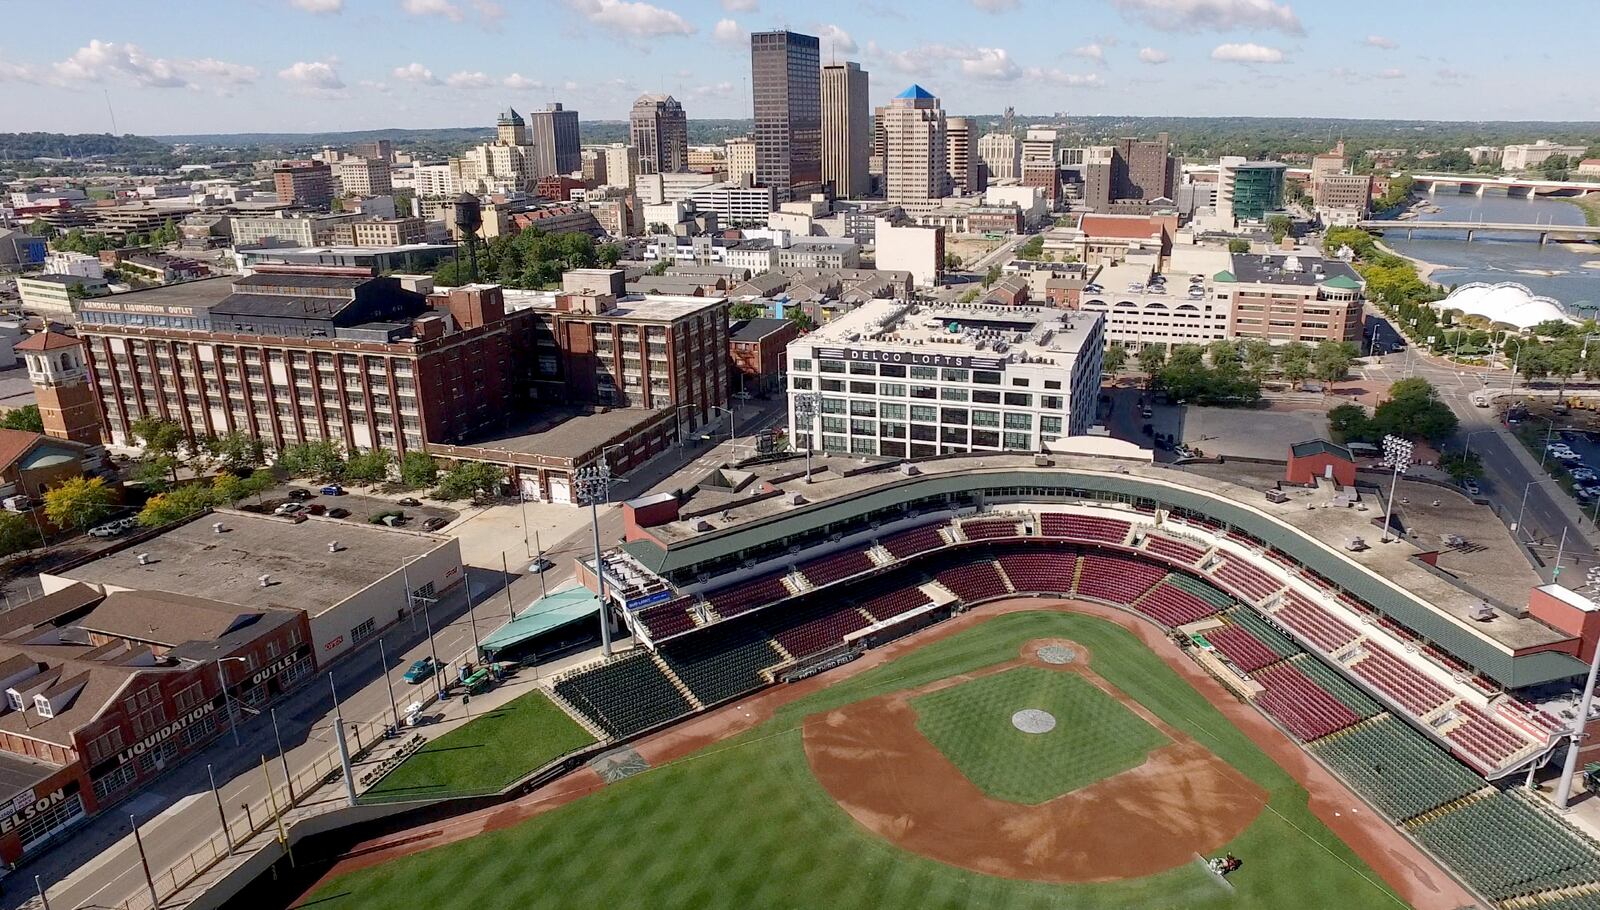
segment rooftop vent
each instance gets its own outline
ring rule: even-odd
[[[259,585],[263,588],[270,587],[272,583],[271,576],[267,574],[263,574],[258,578]]]
[[[1472,618],[1477,621],[1482,622],[1488,622],[1494,620],[1497,615],[1496,611],[1486,602],[1480,602],[1472,611]]]
[[[1347,540],[1346,549],[1352,552],[1360,552],[1368,549],[1368,546],[1362,537],[1352,537]]]
[[[150,564],[150,555],[147,553],[138,553],[136,556],[137,563],[141,566],[146,566]]]
[[[785,502],[792,506],[804,505],[807,501],[803,494],[798,492],[794,492],[785,496]]]
[[[336,540],[328,542],[328,551],[331,553],[336,553],[341,550],[340,543]]]
[[[225,526],[221,521],[212,523],[212,529],[215,534],[222,534],[225,530]]]

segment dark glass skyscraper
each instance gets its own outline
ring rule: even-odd
[[[818,37],[784,31],[772,31],[752,34],[752,80],[756,158],[755,182],[773,188],[776,202],[805,197],[821,188],[821,129],[820,54]]]

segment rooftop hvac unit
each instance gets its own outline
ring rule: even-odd
[[[341,550],[338,540],[333,540],[328,543],[328,551],[331,553],[336,553]]]
[[[141,566],[146,566],[150,564],[150,557],[148,553],[138,553],[136,556],[137,563]]]
[[[1482,622],[1488,622],[1494,620],[1497,614],[1495,610],[1486,602],[1480,602],[1472,611],[1472,618],[1477,621]]]
[[[225,530],[224,524],[221,521],[212,523],[212,529],[215,534],[222,534]]]
[[[1359,552],[1369,548],[1362,537],[1352,537],[1347,540],[1346,549],[1352,552]]]

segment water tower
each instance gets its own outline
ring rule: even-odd
[[[468,192],[462,192],[453,203],[454,223],[465,241],[469,256],[471,280],[476,283],[479,277],[476,256],[477,235],[482,225],[482,216],[480,200],[473,194]]]

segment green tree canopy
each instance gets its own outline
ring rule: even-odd
[[[177,422],[153,416],[146,416],[134,420],[129,427],[132,435],[142,443],[147,452],[157,455],[174,455],[187,439],[183,426]]]
[[[137,517],[141,527],[157,527],[181,520],[216,505],[216,495],[212,487],[201,483],[192,483],[178,487],[149,499]]]
[[[370,483],[382,483],[390,479],[390,474],[395,462],[393,453],[380,448],[376,448],[369,451],[351,454],[346,461],[345,476],[348,480]]]
[[[758,318],[762,316],[764,311],[760,305],[750,301],[741,301],[731,305],[729,309],[729,319],[734,320],[741,320]]]
[[[1242,254],[1250,252],[1251,245],[1249,240],[1241,238],[1229,239],[1227,246],[1228,252],[1235,254]]]
[[[436,480],[439,472],[437,462],[425,452],[409,451],[401,459],[399,469],[402,484],[411,488],[419,488],[431,486]]]
[[[1044,239],[1042,235],[1035,235],[1016,248],[1015,254],[1017,258],[1027,260],[1038,260],[1042,254],[1044,247]]]
[[[277,465],[291,476],[335,480],[343,478],[346,466],[343,449],[332,440],[319,440],[306,443],[285,446],[279,454]]]
[[[1144,345],[1138,352],[1137,361],[1141,371],[1153,377],[1160,371],[1167,361],[1167,355],[1164,347],[1157,345]]]
[[[44,544],[40,531],[29,517],[21,513],[0,511],[0,556],[6,556]]]
[[[44,428],[40,411],[37,405],[29,404],[6,412],[0,419],[0,428],[42,433]]]
[[[44,493],[45,513],[52,523],[64,529],[85,529],[111,514],[115,506],[115,495],[112,489],[107,487],[102,477],[72,477]]]
[[[503,469],[493,465],[475,462],[461,463],[440,476],[437,485],[432,494],[434,498],[451,501],[471,498],[482,493],[491,493],[506,479]]]
[[[1126,365],[1128,358],[1127,348],[1122,343],[1113,343],[1106,348],[1103,357],[1103,372],[1110,374],[1116,374],[1122,371]]]

